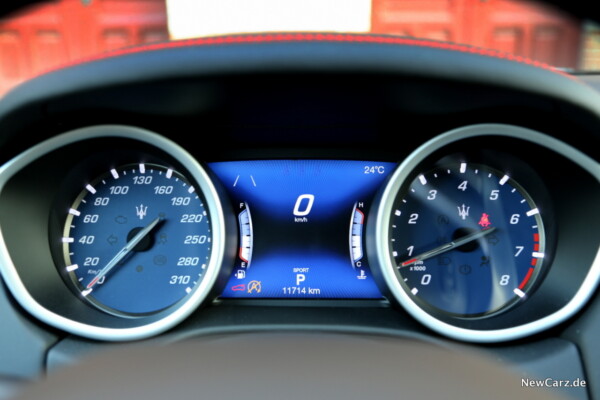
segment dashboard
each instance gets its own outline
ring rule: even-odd
[[[592,339],[598,332],[599,230],[600,171],[597,153],[600,95],[588,86],[549,67],[444,47],[438,42],[392,43],[375,36],[320,37],[236,37],[224,44],[199,41],[124,52],[51,72],[21,86],[0,103],[0,263],[8,328],[3,334],[3,352],[17,354],[23,361],[19,367],[0,366],[0,373],[30,379],[46,368],[53,369],[124,341],[175,342],[216,334],[250,332],[321,332],[400,337],[478,348],[531,374],[585,379],[590,386],[564,392],[581,399],[598,396],[598,347]]]

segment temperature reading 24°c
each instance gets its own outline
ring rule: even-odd
[[[386,171],[385,166],[381,165],[372,165],[370,166],[364,166],[364,174],[377,174],[382,175],[386,173]]]

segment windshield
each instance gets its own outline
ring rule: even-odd
[[[0,20],[0,96],[18,84],[56,66],[118,48],[163,41],[228,34],[255,32],[298,31],[354,32],[403,36],[452,42],[493,49],[529,58],[572,71],[600,70],[600,28],[588,22],[571,17],[552,7],[534,1],[512,0],[308,0],[297,1],[277,0],[55,0],[38,3]]]

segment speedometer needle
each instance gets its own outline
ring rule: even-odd
[[[147,226],[138,232],[116,255],[103,267],[92,281],[87,285],[87,289],[92,289],[94,285],[114,268],[126,255],[130,253],[135,246],[151,232],[153,228],[157,225],[161,218],[157,217]]]
[[[446,252],[461,246],[485,236],[495,231],[497,227],[492,227],[469,234],[462,237],[454,241],[444,244],[433,249],[420,254],[408,260],[401,263],[398,267],[405,267],[413,264],[417,262],[422,261]]]

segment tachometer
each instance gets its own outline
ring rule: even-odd
[[[513,126],[488,124],[468,126],[449,131],[422,144],[399,165],[377,195],[366,225],[366,248],[375,278],[387,297],[424,325],[444,336],[475,342],[495,342],[524,337],[554,326],[580,304],[573,294],[586,287],[581,285],[589,271],[579,268],[565,242],[586,240],[587,235],[557,237],[558,227],[572,224],[574,233],[582,226],[556,210],[553,198],[570,203],[572,196],[565,193],[560,183],[575,174],[568,164],[558,173],[549,173],[548,167],[559,159],[556,152],[567,154],[571,149],[541,133]]]
[[[62,238],[65,262],[64,268],[77,292],[87,301],[107,312],[123,316],[147,315],[169,307],[190,294],[203,278],[211,253],[211,224],[202,194],[184,176],[170,168],[154,164],[139,163],[114,168],[86,185],[69,210]]]
[[[526,297],[542,267],[544,256],[544,230],[539,210],[527,192],[507,174],[483,165],[456,162],[451,164],[441,165],[419,174],[397,195],[389,218],[391,255],[401,284],[417,303],[459,317],[483,317],[506,309]]]

